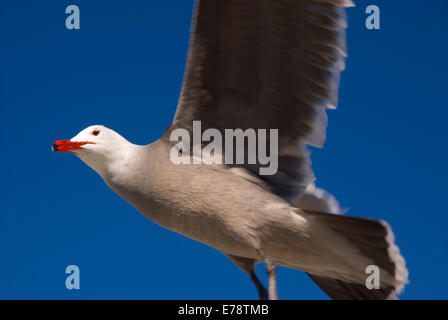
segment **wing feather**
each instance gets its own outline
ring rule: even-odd
[[[347,25],[345,7],[354,5],[350,0],[197,0],[196,8],[184,81],[174,121],[169,130],[181,127],[192,131],[192,121],[201,120],[203,129],[214,128],[224,132],[224,129],[279,129],[279,170],[274,176],[260,176],[275,193],[290,201],[299,197],[314,177],[310,167],[309,154],[303,144],[308,144],[319,147],[323,146],[327,124],[327,115],[325,109],[335,109],[337,104],[340,73],[345,67],[346,49],[345,29]],[[257,175],[259,164],[253,165],[239,165]]]

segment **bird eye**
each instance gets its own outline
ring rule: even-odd
[[[93,132],[92,130],[92,135],[97,136],[99,135],[100,131],[101,130],[94,130]]]

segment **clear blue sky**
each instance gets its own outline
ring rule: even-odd
[[[0,298],[39,299],[55,298],[70,299],[110,298],[115,299],[257,299],[256,291],[248,278],[220,253],[199,243],[156,226],[106,187],[100,177],[73,155],[51,153],[51,143],[56,139],[70,138],[87,125],[103,124],[114,129],[134,143],[145,144],[158,139],[173,119],[184,69],[192,7],[192,0],[162,1],[61,1],[2,0],[0,4],[0,117],[1,121],[0,248]],[[410,283],[401,297],[405,299],[448,298],[446,273],[448,266],[447,162],[446,121],[448,116],[447,93],[447,25],[448,3],[444,0],[433,0],[426,4],[418,2],[373,0],[358,2],[358,7],[349,10],[349,58],[342,78],[339,109],[329,113],[328,138],[324,150],[313,150],[313,163],[318,185],[334,193],[351,215],[383,218],[390,222],[410,271]],[[288,269],[279,269],[279,297],[286,299],[327,299],[326,295],[302,272]],[[365,9],[368,4],[378,4],[381,10],[381,31],[369,31],[364,27]],[[65,288],[65,266],[77,264],[81,270],[81,290],[71,292]],[[65,27],[65,6],[76,3],[81,9],[81,29],[68,31]],[[265,279],[261,264],[257,271]]]

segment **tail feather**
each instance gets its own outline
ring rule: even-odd
[[[389,225],[384,221],[360,218],[335,216],[335,215],[324,214],[323,212],[341,215],[345,210],[340,207],[338,202],[335,197],[326,191],[315,186],[312,182],[307,188],[303,196],[293,202],[295,206],[313,215],[313,219],[326,220],[321,222],[328,224],[331,229],[342,235],[359,249],[364,255],[368,257],[383,270],[391,275],[393,279],[391,286],[383,284],[381,289],[367,289],[364,284],[346,282],[341,280],[322,277],[308,273],[308,274],[328,295],[334,299],[396,299],[395,293],[399,293],[407,282],[408,276],[408,271],[405,265],[405,261],[398,248],[394,243],[394,236]]]
[[[377,289],[367,289],[365,285],[359,284],[350,283],[335,279],[324,278],[318,276],[312,275],[308,273],[311,279],[312,279],[318,284],[320,288],[328,294],[332,299],[339,300],[393,300],[397,299],[395,292],[394,287],[390,287]]]
[[[380,269],[381,289],[376,289],[368,290],[363,283],[352,283],[310,274],[311,278],[325,291],[332,297],[336,299],[388,299],[393,298],[395,292],[399,293],[407,282],[408,272],[405,265],[405,261],[401,255],[398,248],[394,243],[394,237],[390,227],[386,222],[380,220],[336,215],[329,214],[304,210],[302,215],[309,220],[320,225],[325,225],[331,230],[342,236],[358,249],[361,255],[369,259]]]

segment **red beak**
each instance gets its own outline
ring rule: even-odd
[[[62,152],[70,152],[74,150],[80,150],[82,145],[89,144],[95,144],[92,142],[76,142],[69,140],[58,140],[53,143],[52,148],[53,151]]]

